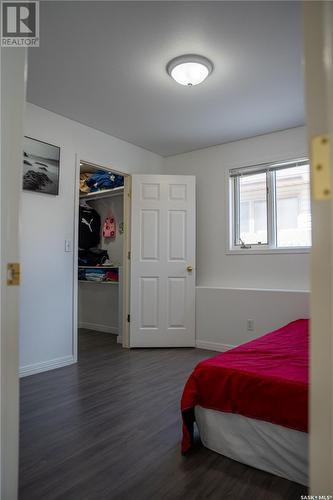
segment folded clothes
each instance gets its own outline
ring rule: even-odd
[[[101,268],[89,268],[79,269],[79,272],[78,276],[79,280],[92,281],[109,281],[118,282],[118,269],[116,268],[113,269],[100,267]]]
[[[87,184],[87,180],[91,177],[92,173],[81,173],[80,176],[80,190],[82,193],[86,193],[90,192],[90,189],[88,185]]]
[[[103,269],[86,269],[86,279],[89,280],[98,280],[102,281],[105,279],[106,271]]]
[[[100,268],[93,268],[89,269],[79,269],[79,280],[94,281],[105,281],[107,272],[106,269]]]
[[[106,272],[106,276],[105,277],[106,281],[118,281],[118,269],[111,269]]]
[[[83,250],[79,250],[78,261],[79,259],[79,265],[84,266],[93,266],[102,265],[106,262],[110,262],[108,252],[105,250],[97,248],[90,248],[92,249]]]
[[[89,187],[91,192],[93,192],[105,189],[111,189],[125,185],[124,184],[124,177],[120,175],[115,174],[109,171],[99,170],[88,178],[86,181],[87,186]]]

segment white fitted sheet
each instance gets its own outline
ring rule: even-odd
[[[240,415],[212,410],[196,406],[195,411],[196,421],[202,442],[207,448],[240,462],[302,484],[308,485],[308,434],[267,422],[245,417]]]

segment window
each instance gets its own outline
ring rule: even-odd
[[[239,203],[240,207],[239,212],[239,236],[241,240],[250,244],[256,244],[260,242],[267,245],[267,182],[265,173],[260,173],[247,176],[243,176],[239,178]]]
[[[230,170],[230,245],[230,250],[239,250],[256,249],[265,250],[302,248],[311,246],[310,175],[309,162],[306,158],[301,160]]]

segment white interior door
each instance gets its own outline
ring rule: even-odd
[[[303,12],[306,103],[306,119],[309,147],[311,154],[312,205],[311,301],[310,386],[310,430],[309,434],[310,446],[310,493],[313,498],[329,498],[333,491],[333,371],[332,363],[333,351],[333,317],[332,313],[333,293],[333,205],[332,193],[333,167],[333,2],[303,2]],[[323,169],[324,183],[319,173],[323,170],[317,169],[318,161],[314,152],[314,143],[318,144],[317,140],[330,155],[329,161],[325,162]],[[326,184],[326,168],[328,172],[329,185]],[[322,135],[326,137],[324,144]]]
[[[132,175],[131,259],[130,326],[130,347],[182,347],[195,345],[195,180],[195,176],[167,175]]]
[[[18,472],[18,456],[19,396],[18,371],[19,365],[19,298],[18,275],[14,267],[10,266],[8,273],[7,265],[19,262],[19,204],[22,181],[23,124],[24,120],[26,60],[26,48],[1,48],[1,151],[0,192],[0,260],[1,265],[0,288],[0,341],[1,351],[0,376],[0,498],[4,500],[17,500]]]

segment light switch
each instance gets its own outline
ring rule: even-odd
[[[72,250],[72,244],[71,240],[65,240],[65,252],[71,252]]]

